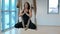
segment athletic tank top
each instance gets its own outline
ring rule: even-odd
[[[29,16],[25,14],[22,16],[25,26],[28,22]],[[27,13],[29,14],[29,10]],[[24,11],[23,12],[24,14]]]

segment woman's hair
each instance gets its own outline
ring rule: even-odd
[[[25,4],[27,3],[28,7],[28,11],[30,9],[30,5],[27,1],[26,3],[25,1],[24,7],[25,9]]]

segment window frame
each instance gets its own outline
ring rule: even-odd
[[[58,13],[57,13],[53,12],[55,13],[50,13],[49,10],[49,0],[47,0],[47,14],[59,14],[59,0],[58,1]]]

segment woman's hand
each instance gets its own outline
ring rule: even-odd
[[[24,11],[24,15],[25,14],[28,12]]]
[[[27,15],[30,17],[32,17],[32,10],[29,10],[29,14],[26,12],[26,16]]]
[[[29,13],[28,15],[27,10],[25,10],[24,13],[25,14],[28,16],[29,16]]]
[[[23,16],[24,15],[23,11],[20,11],[20,12],[19,16]]]

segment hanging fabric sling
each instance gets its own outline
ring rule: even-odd
[[[15,24],[15,26],[14,26],[15,28],[26,28],[25,30],[27,30],[27,29],[36,29],[37,27],[36,27],[36,23],[35,24],[31,22],[31,18],[29,17],[28,22],[27,22],[27,25],[24,24],[26,22],[24,22],[23,17],[21,17],[21,22],[19,22],[19,20],[18,20],[18,23]],[[22,4],[19,5],[19,4],[17,4],[18,5],[17,8],[19,8],[19,11],[20,11],[20,7],[19,6]],[[18,12],[18,14],[20,13]],[[19,19],[19,16],[18,19]],[[25,26],[27,26],[25,27]],[[19,3],[19,2],[18,2]]]
[[[25,23],[22,17],[21,16],[21,21],[20,23],[18,19],[18,23],[15,24],[15,28],[25,28],[25,30],[30,29],[36,29],[36,26],[33,22],[32,24],[30,17],[28,20],[27,24]],[[25,26],[25,24],[26,24],[26,25]]]

